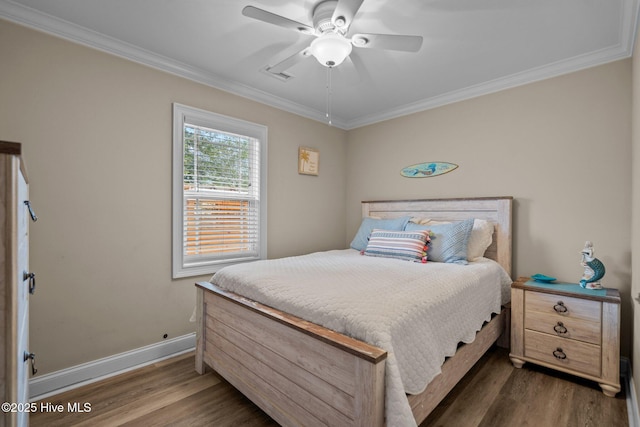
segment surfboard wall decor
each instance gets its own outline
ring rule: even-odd
[[[412,165],[403,168],[400,172],[402,176],[410,178],[420,178],[438,176],[452,171],[459,167],[458,165],[446,162],[426,162]]]

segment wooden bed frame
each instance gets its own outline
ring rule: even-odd
[[[209,282],[201,282],[197,285],[197,322],[196,371],[202,374],[210,366],[281,425],[381,426],[385,424],[384,409],[385,395],[384,391],[386,351],[219,288]],[[362,202],[363,217],[393,218],[407,215],[441,221],[457,221],[469,218],[486,219],[495,224],[493,242],[484,256],[498,261],[511,275],[511,239],[512,197],[491,198],[437,199],[427,200]],[[497,339],[508,341],[509,309],[504,307],[502,312],[485,325],[472,343],[460,346],[456,354],[445,362],[441,372],[420,395],[407,395],[417,424],[421,423]]]

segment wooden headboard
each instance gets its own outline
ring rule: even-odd
[[[459,221],[470,218],[484,219],[494,224],[493,242],[486,252],[485,257],[495,260],[511,275],[512,250],[512,197],[487,197],[483,198],[463,198],[412,200],[384,201],[362,201],[362,217],[392,218],[406,216],[417,218],[441,221]]]

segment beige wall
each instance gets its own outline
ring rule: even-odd
[[[348,135],[347,204],[347,241],[356,232],[359,222],[360,200],[511,195],[515,198],[514,227],[514,276],[544,273],[566,281],[578,282],[583,272],[579,253],[587,239],[593,241],[596,255],[607,267],[604,285],[620,289],[622,296],[623,336],[622,353],[629,355],[631,323],[631,90],[631,60],[624,60],[609,64],[353,130]],[[445,161],[459,164],[459,169],[442,176],[418,179],[402,178],[399,173],[401,168],[422,161]]]
[[[193,282],[207,277],[171,281],[170,267],[171,102],[178,102],[269,126],[269,258],[346,246],[359,226],[360,200],[377,199],[511,195],[515,197],[514,276],[542,272],[573,282],[580,278],[579,251],[588,238],[607,267],[606,285],[620,289],[623,295],[623,354],[629,355],[631,323],[631,60],[626,60],[346,132],[0,20],[0,139],[22,141],[31,180],[32,199],[41,219],[31,228],[32,266],[38,275],[38,294],[32,299],[31,336],[33,351],[38,354],[41,374],[161,341],[164,332],[173,337],[194,331],[188,320],[194,304]],[[432,160],[459,163],[460,168],[439,178],[402,179],[398,171],[407,164]],[[314,146],[321,150],[320,177],[297,175],[296,160],[298,145]]]
[[[22,142],[31,184],[31,198],[40,220],[31,227],[31,265],[38,278],[37,294],[31,299],[31,350],[38,355],[39,373],[46,373],[161,341],[164,332],[173,338],[196,330],[189,321],[195,302],[194,282],[210,276],[171,281],[171,143],[172,101],[268,125],[268,256],[278,257],[343,246],[344,239],[346,132],[84,47],[0,20],[0,139]],[[319,178],[297,174],[297,151],[299,145],[317,147],[321,154]]]
[[[632,63],[632,163],[633,167],[632,180],[632,269],[640,272],[640,44],[637,35]],[[633,317],[632,334],[632,367],[636,393],[640,390],[640,314],[638,310],[640,299],[640,275],[636,273],[632,275],[631,298],[631,309]]]

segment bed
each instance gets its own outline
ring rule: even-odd
[[[201,374],[210,366],[281,425],[350,425],[371,426],[420,424],[494,342],[508,340],[509,310],[505,307],[490,310],[498,313],[490,316],[479,331],[454,350],[425,388],[413,394],[402,394],[402,399],[397,399],[398,392],[394,391],[397,361],[402,355],[401,350],[387,351],[379,346],[355,338],[353,333],[336,333],[341,327],[324,327],[283,310],[256,301],[210,282],[198,282],[197,287],[197,321],[196,370]],[[507,277],[511,275],[511,231],[512,197],[491,198],[443,199],[400,201],[380,201],[362,202],[362,218],[396,219],[404,217],[427,218],[432,222],[457,222],[472,218],[486,220],[493,226],[492,242],[484,254],[485,258],[495,261]],[[397,405],[409,407],[411,419],[394,418]],[[318,256],[342,258],[344,254],[329,252]],[[350,253],[351,260],[368,258]],[[392,393],[396,400],[389,400]]]

